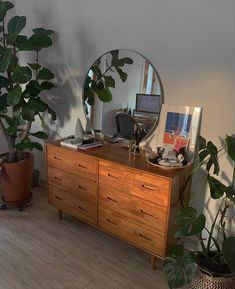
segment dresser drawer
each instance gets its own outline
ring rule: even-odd
[[[99,188],[99,206],[119,213],[138,225],[140,224],[147,228],[147,229],[160,234],[165,235],[166,230],[167,214],[167,209],[164,207],[151,202],[146,201],[137,197],[131,195],[127,193],[123,193],[115,189],[106,186],[100,185]]]
[[[47,146],[47,158],[48,166],[56,167],[56,168],[67,171],[74,174],[79,175],[92,180],[97,180],[98,174],[98,161],[95,159],[89,156],[84,155],[84,154],[69,150],[58,147]]]
[[[48,169],[48,181],[49,185],[52,185],[58,187],[59,189],[64,188],[62,189],[66,191],[73,195],[82,197],[83,199],[95,204],[97,203],[97,183],[93,181],[82,178],[82,177],[71,174],[65,171],[60,170],[49,166]]]
[[[144,199],[166,207],[168,206],[170,190],[170,181],[167,180],[159,177],[155,177],[151,175],[146,174],[144,173],[134,172],[131,174],[130,189],[130,193]]]
[[[49,185],[48,190],[48,200],[49,204],[53,205],[59,209],[70,214],[74,216],[82,219],[92,224],[97,225],[97,206],[93,204],[78,197],[75,197],[69,193],[58,188]]]
[[[119,165],[116,165],[112,163],[101,161],[99,161],[99,183],[101,184],[110,186],[114,188],[120,189],[124,191],[128,191],[129,187],[129,179],[130,181],[129,169]]]
[[[118,212],[114,212],[100,207],[99,212],[98,223],[99,227],[125,240],[142,248],[159,256],[164,256],[165,250],[165,239],[162,235],[154,233],[137,225],[130,222],[120,214]]]

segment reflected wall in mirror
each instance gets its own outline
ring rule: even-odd
[[[123,49],[110,51],[98,58],[91,67],[88,72],[85,80],[83,92],[83,101],[84,109],[88,122],[88,128],[95,130],[100,130],[106,135],[113,135],[117,133],[117,128],[115,120],[115,115],[119,112],[124,112],[130,114],[145,131],[145,136],[158,121],[163,101],[163,92],[161,82],[157,72],[148,60],[138,53],[128,50]]]

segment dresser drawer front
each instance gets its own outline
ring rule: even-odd
[[[169,200],[170,183],[168,180],[157,177],[152,176],[142,173],[132,173],[131,176],[130,189],[130,193],[144,199],[166,207],[168,206]]]
[[[119,165],[117,165],[107,162],[99,161],[99,183],[101,184],[110,186],[114,188],[120,189],[124,191],[128,191],[129,187],[129,180],[130,178],[128,169]]]
[[[47,149],[47,158],[48,166],[50,166],[58,168],[62,170],[64,170],[74,174],[79,175],[92,180],[97,180],[98,170],[98,161],[95,159],[89,156],[84,155],[76,151],[72,151],[57,147],[52,147],[48,146]]]
[[[160,234],[165,235],[166,230],[167,212],[166,208],[158,205],[154,203],[143,200],[137,197],[131,195],[127,193],[123,193],[115,189],[106,186],[100,185],[99,188],[99,206],[119,213],[138,225],[140,224],[145,227],[154,232]]]
[[[75,196],[82,197],[83,199],[95,204],[97,203],[97,183],[93,181],[82,178],[82,177],[71,174],[65,171],[59,170],[53,167],[48,166],[48,183],[51,185],[58,187],[59,189],[63,188],[63,190],[64,190]]]
[[[165,252],[165,238],[162,236],[154,233],[128,221],[124,218],[118,213],[99,207],[99,214],[98,223],[99,227],[123,239],[148,251],[163,257]]]
[[[53,205],[59,209],[68,213],[74,216],[82,219],[92,224],[97,225],[97,206],[92,203],[86,201],[81,198],[77,197],[75,197],[67,192],[55,187],[49,185],[48,191],[48,198],[49,204]]]

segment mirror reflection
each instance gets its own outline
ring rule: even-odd
[[[120,132],[120,126],[116,120],[121,118],[116,116],[120,114],[128,114],[141,129],[144,132],[142,137],[148,133],[158,120],[163,100],[163,94],[160,80],[157,72],[148,60],[138,53],[128,50],[114,50],[106,53],[97,59],[89,70],[84,84],[83,99],[84,111],[88,121],[88,127],[94,130],[100,130],[103,134],[112,136],[118,133],[125,138],[130,132]],[[128,119],[124,115],[124,119]]]

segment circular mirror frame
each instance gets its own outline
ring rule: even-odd
[[[82,92],[82,101],[83,111],[86,119],[88,122],[88,118],[85,110],[84,99],[83,101],[85,86],[85,81],[92,66],[96,63],[97,59],[104,57],[104,56],[112,51],[119,50],[124,50],[135,53],[136,54],[145,59],[152,67],[154,72],[156,73],[157,79],[158,80],[161,93],[161,107],[159,113],[160,116],[162,105],[164,102],[164,93],[162,81],[159,74],[157,70],[149,60],[144,56],[140,53],[134,50],[127,49],[123,48],[118,48],[120,49],[113,49],[108,51],[104,53],[95,60],[90,67],[87,72],[84,80]],[[160,117],[159,117],[152,126],[148,133],[145,135],[141,141],[143,141],[150,137],[158,126]]]

